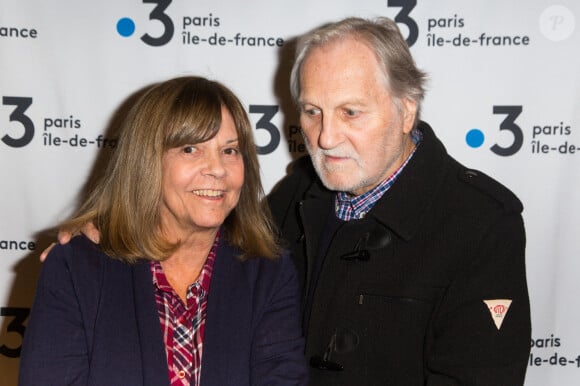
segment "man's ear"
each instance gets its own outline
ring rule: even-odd
[[[401,98],[403,125],[403,130],[405,134],[409,134],[413,128],[417,112],[417,106],[416,102],[409,98]]]

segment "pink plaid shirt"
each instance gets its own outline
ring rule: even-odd
[[[188,287],[185,305],[170,285],[159,262],[151,262],[151,267],[156,303],[166,350],[170,383],[171,386],[198,386],[200,381],[207,300],[209,292],[211,279],[219,238],[219,231],[198,279]]]

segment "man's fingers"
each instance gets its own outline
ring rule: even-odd
[[[59,243],[62,244],[66,244],[69,242],[73,235],[70,231],[60,230],[59,229],[57,238]]]
[[[97,229],[93,224],[92,222],[86,224],[81,228],[81,232],[92,241],[97,244],[99,244],[100,238],[100,233]]]
[[[40,256],[40,261],[43,262],[45,261],[49,253],[56,244],[56,243],[52,242],[48,247],[43,250]]]

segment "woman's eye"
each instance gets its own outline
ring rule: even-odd
[[[186,146],[183,148],[183,152],[189,154],[194,153],[196,150],[197,149],[193,146]]]
[[[224,153],[227,155],[236,155],[240,154],[240,150],[236,148],[228,148],[224,150]]]

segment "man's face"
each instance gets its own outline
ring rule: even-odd
[[[370,190],[392,174],[403,163],[414,147],[410,136],[416,105],[411,100],[400,100],[400,108],[396,108],[386,86],[386,81],[380,70],[376,57],[369,47],[352,38],[347,38],[313,49],[308,55],[303,65],[300,78],[301,92],[299,99],[300,120],[307,147],[315,168],[323,183],[329,189],[359,195]]]

